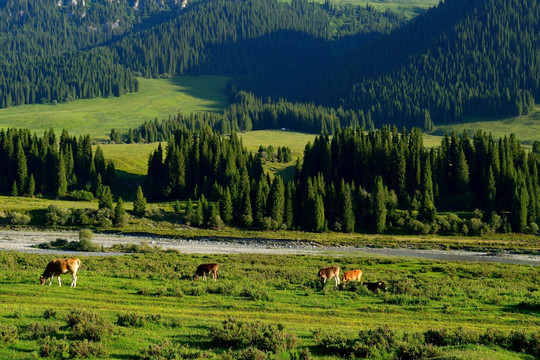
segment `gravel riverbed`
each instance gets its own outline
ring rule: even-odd
[[[251,253],[256,254],[295,254],[318,255],[331,255],[338,256],[360,254],[369,254],[389,256],[414,257],[453,261],[490,262],[525,264],[536,266],[540,264],[540,256],[500,252],[494,253],[453,250],[426,250],[403,248],[376,248],[343,246],[329,247],[306,241],[302,242],[283,240],[249,239],[236,239],[232,240],[220,239],[176,239],[153,236],[133,235],[101,234],[97,233],[92,237],[94,242],[105,247],[110,247],[116,244],[140,244],[145,242],[153,246],[158,246],[162,249],[175,249],[182,253],[215,254]],[[38,249],[36,245],[58,239],[65,239],[69,241],[78,240],[78,232],[72,231],[32,231],[0,230],[0,250],[39,253],[49,253],[69,255],[76,254],[87,256],[98,255],[105,256],[121,255],[121,253],[107,252],[87,253],[68,251]]]

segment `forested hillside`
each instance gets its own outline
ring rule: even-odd
[[[361,48],[331,72],[312,95],[327,105],[341,105],[347,108],[362,109],[370,114],[377,127],[389,122],[399,125],[431,128],[431,121],[438,123],[458,120],[465,114],[480,114],[489,116],[506,114],[519,115],[528,113],[534,106],[534,99],[540,98],[540,49],[539,45],[540,2],[533,0],[452,0],[441,3],[402,28]]]
[[[329,229],[346,232],[363,231],[382,232],[389,228],[400,229],[415,233],[480,234],[491,232],[524,232],[536,227],[540,216],[540,184],[538,178],[539,158],[536,153],[528,154],[513,136],[495,140],[485,133],[479,132],[470,140],[466,134],[446,136],[438,149],[424,149],[421,130],[416,129],[409,133],[385,127],[380,131],[367,132],[347,130],[337,133],[331,140],[324,134],[306,146],[303,164],[297,163],[296,179],[285,184],[278,175],[273,178],[263,175],[260,159],[247,153],[234,133],[229,139],[206,131],[198,132],[178,131],[171,137],[165,150],[160,147],[150,156],[148,164],[147,191],[155,199],[192,199],[198,201],[197,212],[189,204],[186,213],[186,222],[200,226],[217,226],[222,222],[243,227],[263,229],[300,229],[310,231],[322,231]],[[437,209],[456,212],[477,210],[473,220],[466,222],[454,215],[437,216]]]

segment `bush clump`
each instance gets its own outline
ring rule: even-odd
[[[18,341],[18,329],[16,326],[9,324],[5,324],[7,325],[0,325],[0,342],[3,344],[10,344],[14,343]]]
[[[105,336],[111,332],[111,326],[106,320],[99,316],[95,312],[83,310],[72,309],[67,318],[68,327],[72,329],[72,335],[74,339],[82,340],[86,339],[92,341],[101,341]]]
[[[60,323],[47,324],[43,325],[38,323],[34,323],[29,325],[27,330],[28,332],[28,336],[32,339],[39,339],[47,337],[47,336],[52,337],[56,335],[59,331],[60,327]]]
[[[75,341],[70,344],[69,348],[69,352],[70,358],[105,358],[109,355],[103,343],[89,341],[85,339],[81,341]]]
[[[158,359],[162,360],[185,359],[200,359],[207,358],[206,353],[198,349],[193,349],[175,344],[166,339],[165,341],[159,344],[150,344],[146,349],[141,350],[139,358],[141,360],[153,360]]]
[[[68,351],[69,347],[69,343],[64,340],[59,340],[54,337],[47,336],[39,342],[40,347],[39,352],[40,357],[46,358],[51,357],[58,358],[62,358],[64,353]]]
[[[146,323],[145,318],[145,317],[140,315],[136,313],[125,313],[123,314],[118,314],[117,316],[117,320],[116,324],[120,326],[127,327],[144,327]]]
[[[241,322],[234,319],[228,319],[223,321],[220,325],[212,326],[209,331],[214,344],[227,348],[244,349],[253,347],[263,351],[275,353],[282,351],[292,350],[295,348],[297,340],[295,336],[285,332],[282,325],[271,325],[258,322],[251,323]]]
[[[15,211],[11,211],[13,212],[10,212],[7,218],[8,218],[8,222],[13,225],[26,225],[31,222],[31,217],[27,214],[22,213]]]

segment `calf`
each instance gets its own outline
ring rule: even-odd
[[[78,258],[72,258],[70,259],[56,259],[48,263],[47,267],[43,273],[40,277],[41,284],[44,285],[47,279],[50,278],[49,286],[51,285],[53,280],[54,276],[57,276],[60,287],[61,283],[60,275],[65,274],[69,272],[72,274],[72,280],[71,287],[76,287],[77,279],[77,271],[79,267],[81,262]]]
[[[349,281],[360,281],[362,276],[362,270],[356,269],[358,270],[353,270],[345,272],[343,275],[342,282],[345,283]]]
[[[206,281],[206,274],[212,274],[212,277],[214,281],[216,281],[218,273],[218,269],[219,265],[215,263],[210,263],[206,264],[202,264],[198,266],[194,275],[193,276],[193,280],[197,279],[198,277],[202,276],[205,281]]]
[[[337,287],[340,283],[339,276],[340,268],[337,266],[330,266],[332,267],[328,267],[320,269],[318,273],[319,278],[321,278],[323,287],[326,282],[326,281],[332,278],[334,278],[336,283],[335,285],[336,289]]]
[[[368,290],[373,291],[371,292],[378,293],[379,291],[379,289],[384,290],[386,290],[386,286],[384,282],[385,281],[379,281],[377,282],[364,282],[363,285],[367,286]]]

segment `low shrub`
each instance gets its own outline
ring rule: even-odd
[[[77,201],[90,201],[94,199],[94,196],[91,192],[83,190],[73,190],[73,191],[69,193],[69,197],[74,200]]]
[[[291,350],[295,348],[297,340],[295,336],[285,332],[282,325],[271,325],[258,322],[251,323],[241,322],[234,319],[228,319],[223,321],[220,325],[210,327],[209,329],[213,344],[227,348],[244,349],[252,347],[262,351],[277,353],[283,350]]]
[[[55,318],[57,315],[57,311],[53,308],[51,308],[44,311],[43,318],[46,319]]]
[[[120,326],[127,327],[141,327],[145,326],[146,322],[145,321],[145,317],[140,315],[137,313],[126,313],[122,314],[118,314],[117,316],[117,320],[116,324]]]
[[[9,324],[5,324],[7,325],[0,325],[0,342],[3,344],[11,344],[17,342],[19,337],[18,333],[18,329],[16,326]]]
[[[82,340],[86,339],[92,341],[100,341],[108,334],[112,331],[110,324],[106,320],[99,316],[95,312],[83,310],[72,309],[67,318],[68,327],[72,329],[72,335],[74,339]]]
[[[70,358],[106,358],[108,355],[104,344],[87,340],[85,339],[81,341],[76,341],[72,342],[69,346],[69,352]]]
[[[15,211],[11,211],[8,215],[7,219],[10,224],[15,225],[26,225],[31,222],[31,217],[27,214],[22,213]]]
[[[153,360],[158,359],[162,360],[177,359],[203,359],[208,357],[206,353],[198,349],[193,349],[175,344],[166,339],[164,342],[157,344],[151,344],[146,348],[141,350],[139,358],[141,360]]]
[[[67,352],[69,348],[69,343],[64,340],[59,340],[54,337],[47,336],[46,338],[42,339],[39,343],[39,350],[38,352],[41,357],[45,358],[50,357],[59,358],[63,358],[64,353],[68,353]]]
[[[34,323],[29,325],[27,330],[29,338],[34,339],[39,339],[47,337],[47,336],[52,337],[58,333],[60,329],[60,323],[47,324],[43,325],[44,324]]]

